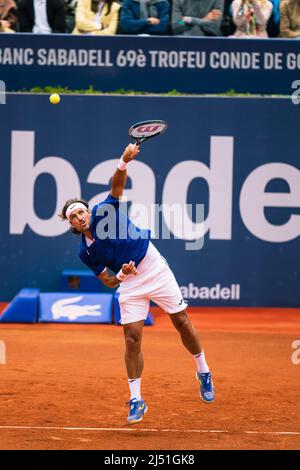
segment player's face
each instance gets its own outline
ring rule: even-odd
[[[89,230],[91,217],[91,212],[86,209],[79,208],[72,212],[70,216],[70,223],[77,231],[84,232],[88,230]]]

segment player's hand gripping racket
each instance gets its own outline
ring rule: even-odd
[[[139,145],[147,140],[151,138],[159,135],[165,132],[168,126],[166,122],[162,120],[149,120],[147,121],[143,121],[135,124],[130,127],[129,131],[129,135],[134,139],[136,144]]]

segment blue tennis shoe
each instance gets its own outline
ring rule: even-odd
[[[214,388],[210,372],[206,373],[202,373],[196,372],[196,378],[200,384],[200,388],[199,393],[202,400],[206,403],[211,403],[213,402],[215,397]]]
[[[135,398],[134,398],[130,400],[129,407],[130,405],[129,414],[127,420],[128,420],[128,424],[134,424],[140,422],[143,418],[144,415],[147,411],[147,407],[143,399],[139,400]]]

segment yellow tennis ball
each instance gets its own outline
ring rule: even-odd
[[[58,104],[60,101],[60,97],[59,95],[54,93],[55,94],[51,94],[50,99],[51,104]]]

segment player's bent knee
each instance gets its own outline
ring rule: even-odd
[[[140,349],[142,336],[140,331],[132,330],[130,330],[125,332],[125,338],[126,350],[129,351],[137,351]]]
[[[137,345],[141,343],[141,338],[138,337],[134,335],[126,335],[125,341],[127,346],[131,347],[135,345]]]
[[[186,330],[191,328],[191,325],[188,317],[185,310],[181,312],[175,314],[171,314],[170,317],[172,321],[173,324],[178,331],[181,331]]]
[[[179,322],[180,320],[188,318],[186,310],[183,310],[178,312],[169,314],[172,321],[174,321]]]

